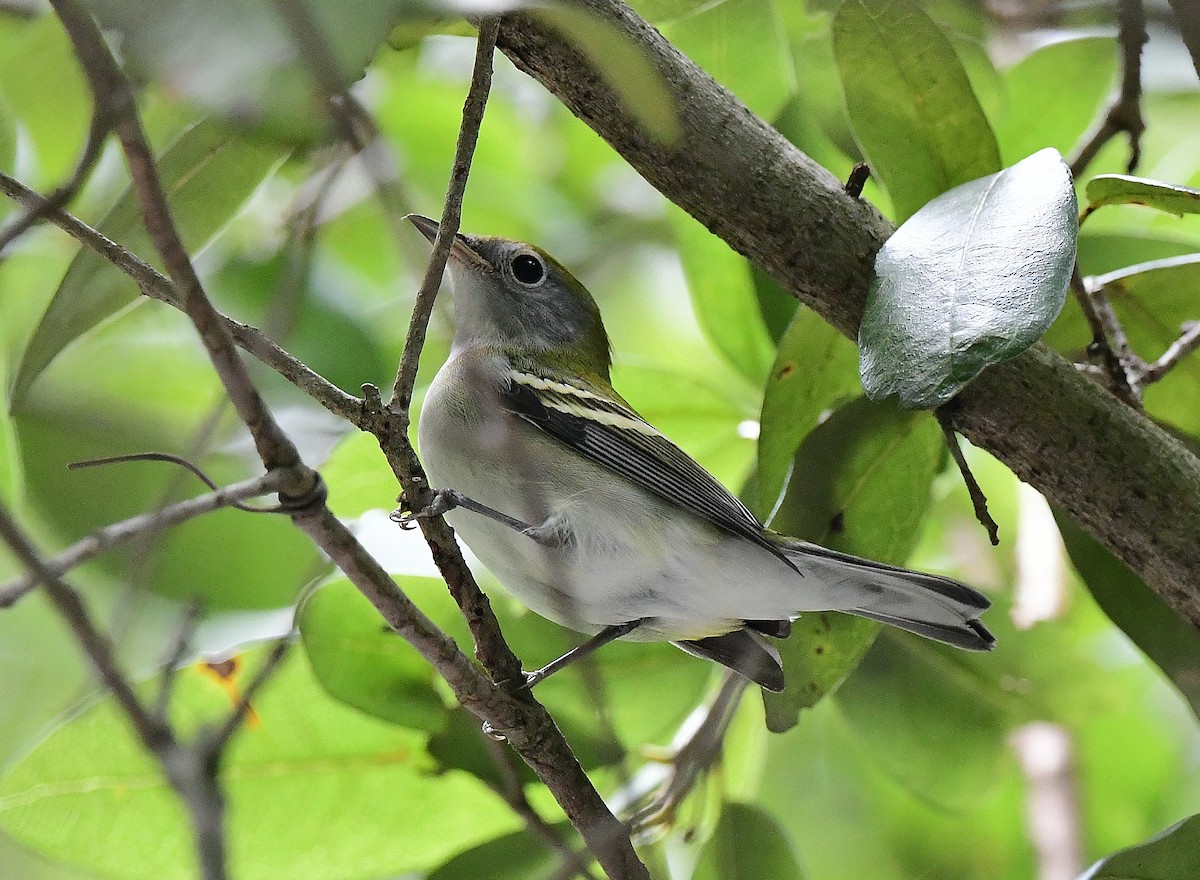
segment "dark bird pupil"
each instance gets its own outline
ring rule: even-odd
[[[513,276],[523,284],[535,284],[544,277],[544,269],[541,263],[536,257],[527,254],[517,256],[512,263]]]

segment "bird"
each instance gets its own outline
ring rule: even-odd
[[[404,520],[442,513],[474,554],[515,598],[543,617],[591,638],[525,678],[529,687],[614,639],[666,642],[731,669],[770,692],[786,686],[779,652],[769,640],[788,636],[792,621],[807,612],[836,611],[864,617],[966,650],[991,650],[996,640],[979,619],[990,600],[964,583],[841,553],[769,530],[717,479],[635,411],[611,386],[611,347],[596,300],[568,269],[539,247],[521,241],[457,233],[446,263],[455,320],[451,351],[429,387],[418,417],[418,447],[434,499],[423,509],[405,511]],[[408,219],[432,243],[439,222],[414,213]]]

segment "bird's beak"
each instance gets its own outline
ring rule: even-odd
[[[451,259],[469,266],[490,272],[494,271],[494,267],[468,244],[464,236],[456,234],[451,246],[450,255]],[[435,242],[439,226],[438,221],[418,214],[408,214],[407,218],[427,239],[431,244]]]

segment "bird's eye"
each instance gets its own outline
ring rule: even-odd
[[[540,260],[536,256],[529,254],[520,254],[513,259],[511,265],[512,274],[517,281],[526,285],[532,286],[541,282],[545,275],[545,268]]]

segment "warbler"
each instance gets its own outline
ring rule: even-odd
[[[846,611],[968,650],[990,650],[995,640],[978,618],[991,603],[976,590],[948,578],[888,566],[772,532],[708,472],[637,413],[610,385],[611,347],[595,300],[565,267],[537,246],[501,238],[457,234],[448,260],[455,328],[450,355],[431,384],[418,419],[419,448],[436,501],[414,516],[443,513],[470,549],[520,602],[542,616],[593,638],[582,647],[527,677],[529,685],[613,638],[668,641],[693,654],[716,661],[772,691],[785,686],[779,654],[763,636],[784,637],[800,613],[824,610]],[[435,241],[438,223],[412,214],[409,219],[428,240]]]

